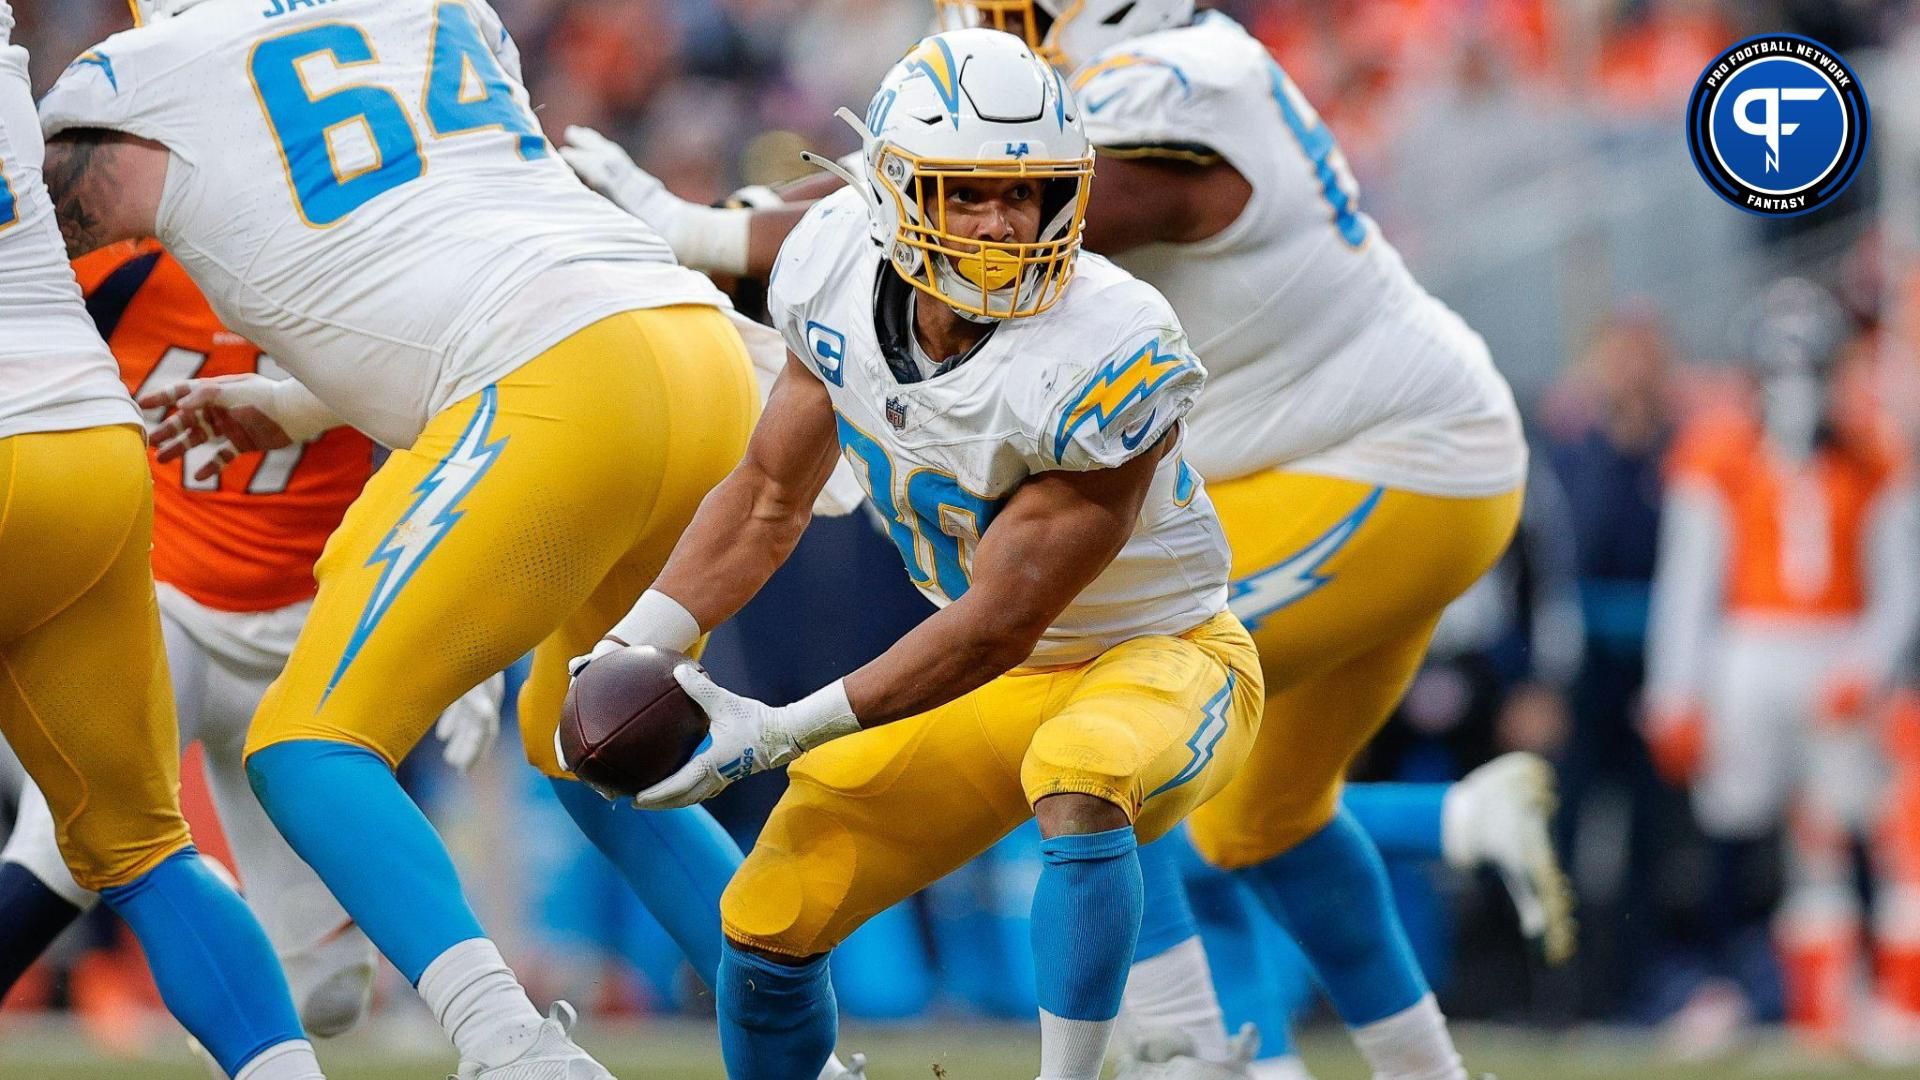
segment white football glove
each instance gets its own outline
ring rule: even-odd
[[[683,264],[698,270],[740,275],[746,272],[751,211],[743,208],[716,208],[699,205],[674,195],[660,180],[639,166],[623,148],[592,128],[574,125],[565,129],[566,144],[559,147],[560,155],[585,184],[661,234]]]
[[[183,456],[188,449],[210,443],[213,455],[195,471],[194,479],[210,480],[241,453],[272,450],[312,439],[343,422],[299,382],[252,373],[185,380],[143,394],[137,401],[142,409],[165,411],[164,419],[149,425],[148,440],[162,463]]]
[[[486,756],[498,736],[505,690],[505,673],[497,673],[469,691],[445,710],[436,722],[434,733],[443,745],[442,756],[445,762],[464,775]]]
[[[670,777],[645,790],[634,799],[634,806],[644,809],[668,809],[692,805],[707,800],[744,777],[786,765],[807,750],[860,729],[846,697],[843,681],[837,681],[794,704],[776,708],[721,688],[693,663],[675,667],[675,679],[709,717],[709,737],[690,761]]]

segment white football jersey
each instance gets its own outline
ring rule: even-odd
[[[102,425],[138,423],[138,417],[119,377],[117,366],[84,307],[42,178],[44,149],[33,107],[26,50],[9,42],[12,16],[7,0],[0,0],[0,437],[36,431],[72,430]]]
[[[1240,217],[1222,233],[1194,244],[1150,244],[1116,260],[1163,292],[1178,313],[1213,375],[1192,419],[1189,458],[1216,482],[1282,465],[1439,495],[1492,495],[1523,484],[1526,452],[1511,394],[1478,335],[1416,282],[1373,221],[1359,209],[1357,188],[1331,132],[1260,42],[1224,14],[1207,13],[1191,25],[1133,38],[1093,59],[1073,79],[1090,138],[1106,154],[1139,150],[1221,156],[1250,182],[1254,193]]]
[[[89,126],[123,131],[163,143],[173,154],[158,219],[158,236],[192,276],[224,323],[261,345],[343,418],[388,445],[409,446],[428,419],[596,320],[621,311],[685,303],[726,304],[705,277],[679,267],[658,235],[583,186],[540,132],[520,81],[517,49],[484,0],[212,0],[174,17],[115,35],[74,62],[40,105],[46,132]]]
[[[927,377],[902,381],[895,368],[917,374],[908,302],[932,302],[897,278],[870,237],[866,210],[856,194],[845,189],[818,203],[787,238],[770,280],[769,309],[789,348],[826,386],[835,409],[841,447],[899,549],[911,580],[933,603],[943,606],[966,592],[972,553],[998,510],[1027,478],[1042,471],[1112,468],[1152,445],[1186,416],[1206,377],[1172,311],[1153,289],[1097,256],[1081,254],[1076,277],[1060,302],[1039,316],[1001,322],[965,361]],[[1135,636],[1183,633],[1225,609],[1229,556],[1212,503],[1177,449],[1163,456],[1133,533],[1123,550],[1048,629],[1029,661],[1041,665],[1081,662]]]

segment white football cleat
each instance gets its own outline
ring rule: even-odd
[[[1451,788],[1443,804],[1443,846],[1448,864],[1463,868],[1490,864],[1499,874],[1514,903],[1523,935],[1537,944],[1548,964],[1559,965],[1571,957],[1577,945],[1577,924],[1573,916],[1573,892],[1551,841],[1550,824],[1558,802],[1555,775],[1547,761],[1530,752],[1509,752],[1475,769]]]
[[[855,1053],[850,1056],[850,1063],[842,1064],[837,1056],[832,1057],[821,1074],[818,1080],[866,1080],[865,1072],[866,1058],[864,1054]]]
[[[1197,1057],[1192,1037],[1174,1028],[1143,1031],[1130,1037],[1118,1056],[1114,1080],[1250,1080],[1249,1064],[1259,1047],[1259,1035],[1251,1023],[1243,1026],[1230,1043],[1228,1060],[1210,1063]]]
[[[612,1074],[572,1041],[568,1032],[577,1019],[577,1013],[569,1003],[559,1000],[550,1008],[548,1018],[540,1024],[531,1040],[519,1056],[505,1064],[490,1066],[469,1062],[462,1063],[457,1074],[450,1080],[616,1080]]]

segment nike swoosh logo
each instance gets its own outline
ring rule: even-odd
[[[1135,450],[1150,429],[1157,414],[1157,407],[1149,416],[1133,429],[1121,432],[1121,442],[1127,451]]]
[[[1128,91],[1123,89],[1111,93],[1095,101],[1088,101],[1085,105],[1085,109],[1089,114],[1099,112]]]

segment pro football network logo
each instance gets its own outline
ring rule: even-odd
[[[1868,149],[1870,120],[1866,93],[1850,67],[1835,53],[1817,41],[1790,33],[1751,37],[1732,46],[1706,67],[1690,98],[1687,117],[1690,153],[1697,169],[1716,194],[1746,212],[1789,218],[1816,210],[1838,197],[1854,179]]]

